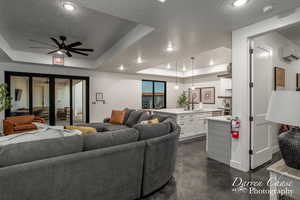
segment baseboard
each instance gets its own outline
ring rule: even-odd
[[[272,154],[276,153],[280,151],[279,146],[280,145],[276,145],[272,147]]]
[[[230,167],[243,171],[244,171],[241,166],[241,163],[237,161],[233,160],[230,160]]]

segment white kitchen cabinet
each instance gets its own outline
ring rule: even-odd
[[[216,109],[208,109],[189,111],[185,111],[182,109],[165,109],[161,110],[155,110],[154,113],[158,113],[158,114],[170,116],[176,120],[177,124],[181,127],[180,140],[187,140],[206,135],[208,131],[208,123],[206,118],[209,117],[213,116],[214,111],[215,112],[220,112],[220,110]]]

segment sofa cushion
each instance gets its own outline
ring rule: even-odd
[[[125,125],[131,113],[132,112],[136,110],[132,109],[125,108],[124,110],[125,112],[124,123]]]
[[[15,135],[11,135],[3,137],[0,137],[0,167],[8,166],[21,163],[29,162],[37,160],[44,159],[57,156],[79,152],[83,150],[83,140],[82,136],[79,131],[62,130],[47,128]]]
[[[127,113],[123,110],[112,110],[111,117],[109,123],[118,124],[123,124],[125,116],[125,113]]]
[[[136,124],[137,124],[138,121],[140,117],[143,113],[143,111],[135,111],[131,112],[128,119],[126,123],[127,126],[132,127]]]
[[[33,124],[21,124],[14,127],[15,132],[16,131],[29,130],[37,129],[37,127]]]
[[[171,128],[170,132],[173,132],[175,129],[176,131],[177,125],[174,119],[173,119],[169,117],[170,118],[165,119],[162,123],[169,123]]]
[[[103,126],[103,131],[114,131],[123,129],[127,129],[130,128],[124,125],[114,124],[108,123],[104,123]]]
[[[112,146],[130,143],[131,142],[136,142],[138,139],[138,134],[137,130],[132,128],[127,128],[129,129],[124,129],[120,130],[107,132],[84,135],[84,150],[86,151],[94,149],[98,149],[107,147]]]
[[[144,140],[148,139],[162,136],[167,134],[170,133],[171,129],[170,123],[160,123],[156,124],[138,124],[133,127],[138,130],[139,134],[139,140]]]
[[[137,122],[137,123],[141,123],[143,121],[149,120],[151,117],[151,115],[147,112],[143,112]]]

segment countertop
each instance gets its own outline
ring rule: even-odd
[[[232,118],[232,116],[228,115],[224,115],[226,116],[221,116],[207,117],[208,120],[212,120],[217,121],[227,122],[230,123]]]
[[[224,111],[221,109],[207,109],[191,110],[185,110],[182,108],[176,108],[172,109],[168,109],[152,110],[155,112],[161,113],[176,114],[176,115],[181,114],[185,114],[198,113],[213,112],[220,111]]]

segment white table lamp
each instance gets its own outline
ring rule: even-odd
[[[295,126],[290,131],[282,133],[278,136],[280,151],[281,149],[282,156],[287,166],[297,169],[300,169],[300,109],[300,92],[294,91],[274,91],[271,96],[267,113],[266,120],[277,123],[281,124]]]
[[[294,91],[273,91],[269,103],[268,112],[267,110],[266,120],[277,123],[299,127],[300,125],[300,92]]]

